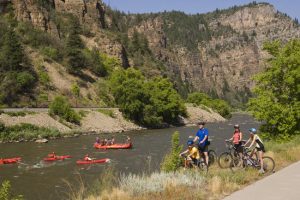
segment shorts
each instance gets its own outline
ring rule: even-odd
[[[199,163],[198,159],[194,158],[192,158],[192,160],[193,164],[198,165],[198,161]]]
[[[261,151],[265,153],[265,149],[264,146],[259,146],[261,147],[256,147],[257,152],[258,151]]]
[[[208,152],[208,145],[203,145],[205,146],[199,145],[198,144],[198,149],[201,153],[206,152]]]
[[[234,144],[234,149],[235,147],[236,152],[240,153],[244,151],[243,150],[241,143],[237,144]]]

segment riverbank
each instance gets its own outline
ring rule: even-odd
[[[0,141],[5,142],[33,141],[43,139],[53,139],[63,137],[72,137],[81,134],[118,133],[132,131],[143,130],[144,128],[125,119],[117,108],[105,109],[94,109],[81,109],[77,112],[83,116],[80,125],[71,124],[56,118],[51,117],[46,110],[35,111],[35,110],[26,109],[26,111],[10,112],[4,112],[0,113],[0,123],[4,123],[5,127],[14,129],[13,136],[8,135],[12,132],[6,132],[7,137],[0,138]],[[215,122],[226,121],[223,117],[209,108],[205,107],[194,107],[190,105],[187,105],[188,117],[182,119],[183,125],[194,125],[197,121],[201,120],[209,122]],[[19,126],[23,126],[34,125],[34,134],[27,133],[25,134],[20,131]],[[50,134],[43,134],[44,131]],[[51,131],[56,134],[51,135]],[[18,129],[20,133],[18,138]]]
[[[101,178],[107,180],[112,180],[105,183],[110,183],[110,185],[105,185],[104,181],[93,187],[102,188],[101,192],[90,194],[88,190],[82,190],[76,194],[72,194],[74,200],[84,197],[89,200],[102,199],[116,200],[119,199],[125,200],[134,199],[132,200],[139,199],[145,200],[152,199],[221,199],[242,188],[258,180],[263,178],[268,175],[260,175],[257,170],[251,169],[245,171],[243,170],[233,173],[229,170],[224,169],[220,170],[219,166],[213,165],[207,174],[202,172],[190,170],[179,170],[178,172],[172,173],[159,172],[146,175],[132,175],[122,176],[118,181],[114,181],[116,176],[111,173],[104,174]],[[300,136],[296,136],[292,141],[282,144],[271,141],[265,143],[268,151],[266,155],[273,157],[276,163],[275,172],[295,162],[300,160]]]

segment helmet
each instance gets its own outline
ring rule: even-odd
[[[239,129],[240,128],[239,124],[235,124],[234,126],[235,130],[236,128]]]
[[[192,146],[194,142],[191,140],[190,139],[187,143],[188,146]]]
[[[249,131],[250,132],[254,134],[256,134],[257,130],[254,128],[250,128]]]
[[[196,124],[200,125],[205,125],[205,122],[203,121],[201,121]]]

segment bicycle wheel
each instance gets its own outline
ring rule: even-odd
[[[209,160],[208,163],[209,166],[214,164],[217,159],[217,155],[215,151],[213,150],[209,150],[208,153]]]
[[[199,161],[197,164],[198,167],[201,171],[208,172],[208,166],[206,166],[205,161],[204,163],[204,159],[203,161]]]
[[[218,163],[221,169],[222,168],[229,168],[231,166],[233,159],[231,154],[227,152],[223,152],[219,157],[218,159]]]
[[[275,163],[273,159],[272,158],[268,156],[265,156],[261,159],[263,159],[263,168],[266,174],[267,173],[271,173],[273,172],[275,167]]]

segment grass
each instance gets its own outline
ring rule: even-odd
[[[8,112],[0,111],[0,116],[2,114],[6,114],[12,117],[22,116],[31,115],[37,114],[35,113],[37,112],[25,111],[12,112]]]
[[[25,141],[30,141],[39,138],[57,138],[62,136],[63,134],[59,131],[55,129],[46,128],[24,123],[25,124],[16,125],[8,127],[3,126],[3,124],[1,125],[0,132],[0,141],[3,142]]]
[[[108,109],[98,109],[97,111],[108,116],[112,118],[116,118],[116,117],[113,111]]]
[[[119,200],[117,199],[128,200],[167,199],[165,200],[178,199],[221,199],[237,190],[241,189],[246,186],[266,176],[264,175],[260,175],[256,169],[250,169],[238,171],[233,173],[228,169],[220,169],[216,164],[210,167],[209,173],[207,173],[191,170],[180,170],[176,172],[157,172],[150,174],[136,175],[132,174],[126,175],[120,175],[118,181],[114,186],[108,188],[86,196],[85,199],[92,200],[100,199],[111,200]],[[300,159],[300,136],[296,136],[293,140],[285,143],[279,143],[272,141],[265,142],[268,152],[265,154],[274,158],[276,166],[275,169],[277,171]],[[95,184],[94,188],[100,187],[101,184]]]

